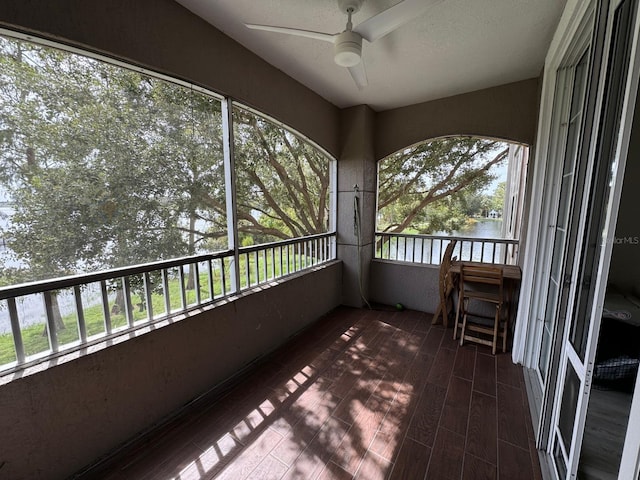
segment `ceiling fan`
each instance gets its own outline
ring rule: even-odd
[[[405,0],[364,21],[353,28],[352,15],[360,10],[364,0],[338,0],[339,9],[347,15],[346,29],[340,33],[332,34],[278,26],[251,24],[245,24],[248,28],[311,38],[326,41],[334,44],[335,53],[334,60],[337,65],[348,68],[350,73],[359,89],[364,88],[368,83],[365,67],[361,57],[362,51],[362,39],[372,42],[386,35],[409,21],[422,14],[432,5],[443,0]]]

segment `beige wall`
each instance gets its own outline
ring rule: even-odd
[[[339,109],[244,48],[172,0],[112,0],[101,2],[82,0],[1,0],[0,5],[0,26],[36,33],[48,38],[103,53],[192,82],[231,97],[270,115],[303,133],[339,158],[342,148],[339,137],[340,118]],[[375,156],[377,160],[402,148],[423,140],[445,135],[466,134],[494,137],[532,145],[535,133],[538,103],[538,78],[377,113],[375,117]]]
[[[470,135],[497,138],[530,145],[534,145],[539,99],[537,78],[531,79],[401,108],[389,110],[378,114],[377,118],[375,140],[375,153],[377,161],[403,148],[427,139],[450,135]]]
[[[439,276],[439,266],[418,264],[392,262],[383,260],[373,260],[371,264],[371,280],[370,289],[372,302],[390,305],[401,303],[404,307],[429,313],[435,313],[439,303],[439,292],[438,288]]]
[[[296,276],[187,318],[96,352],[12,381],[0,387],[0,479],[54,480],[70,475],[229,377],[254,360],[272,351],[286,339],[340,304],[341,263],[336,262],[309,273]]]
[[[362,106],[341,111],[318,95],[271,66],[171,0],[1,0],[0,5],[0,26],[18,29],[102,53],[180,78],[229,96],[270,115],[311,138],[339,158],[339,216],[340,257],[348,264],[349,281],[343,285],[341,263],[266,289],[115,346],[7,384],[0,387],[0,478],[56,479],[74,472],[234,373],[249,362],[279,345],[283,340],[343,301],[357,300],[356,254],[353,240],[352,179],[362,183],[362,228],[367,255],[363,264],[364,291],[369,291],[371,300],[396,303],[426,311],[435,311],[437,280],[437,268],[416,266],[406,267],[370,263],[375,203],[375,161],[401,148],[432,137],[451,134],[472,134],[496,137],[532,144],[536,121],[536,79],[379,113]]]
[[[294,127],[336,156],[338,152],[338,109],[321,97],[244,48],[172,0],[109,0],[105,1],[85,0],[1,0],[0,5],[0,26],[15,27],[25,31],[37,33],[53,40],[61,41],[111,55],[151,69],[189,81],[236,99]]]

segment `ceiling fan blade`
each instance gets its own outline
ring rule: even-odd
[[[363,59],[358,64],[352,67],[347,67],[354,81],[360,90],[361,90],[368,85],[368,82],[365,68]]]
[[[443,0],[405,0],[366,20],[358,25],[353,31],[359,34],[368,41],[372,42],[386,35],[399,27],[405,23],[421,15],[430,7]]]
[[[326,34],[328,33],[310,31],[292,28],[265,25],[251,24],[246,23],[245,26],[251,29],[261,30],[266,31],[286,34],[310,38],[334,43],[335,34]]]

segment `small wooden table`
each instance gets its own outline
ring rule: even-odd
[[[503,273],[503,277],[508,280],[520,282],[521,278],[521,270],[519,266],[515,265],[495,264],[481,262],[463,261],[465,262],[457,261],[452,262],[449,272],[456,274],[460,274],[461,268],[462,265],[477,266],[487,266],[500,267]]]
[[[489,265],[495,267],[499,267],[502,269],[503,275],[507,289],[507,299],[509,300],[507,303],[507,318],[510,318],[510,304],[513,299],[514,287],[519,286],[522,276],[521,269],[518,265],[495,264],[481,262],[465,261],[455,261],[451,263],[449,271],[456,278],[460,275],[462,265],[479,266],[485,266]],[[443,323],[446,328],[448,325],[448,319],[444,319]],[[438,318],[434,318],[434,322],[437,322]]]

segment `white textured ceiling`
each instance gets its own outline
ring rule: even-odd
[[[336,0],[176,0],[181,4],[276,67],[339,107],[366,104],[379,111],[426,101],[535,77],[540,74],[546,53],[566,0],[446,0],[431,7],[427,12],[373,43],[363,41],[363,59],[366,67],[369,85],[361,90],[356,87],[347,69],[337,66],[333,61],[333,45],[317,40],[248,29],[243,23],[267,24],[333,33],[341,32],[345,28],[346,16],[340,12]],[[399,0],[365,0],[363,7],[353,18],[353,26],[395,4]]]

